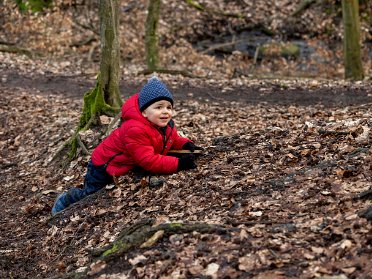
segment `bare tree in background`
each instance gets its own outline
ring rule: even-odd
[[[344,28],[344,55],[345,77],[346,79],[360,80],[364,78],[362,63],[361,58],[360,35],[359,7],[359,0],[342,0],[342,8]]]
[[[146,60],[147,66],[149,71],[154,71],[159,68],[159,61],[158,40],[157,33],[160,11],[161,0],[149,0],[148,10],[148,14],[146,19],[145,28],[145,44]]]
[[[150,74],[156,72],[160,73],[164,73],[176,75],[182,75],[190,77],[196,77],[187,70],[183,70],[169,69],[160,65],[159,51],[158,40],[158,26],[160,15],[161,0],[149,0],[148,8],[148,12],[145,25],[145,49],[147,69],[142,72],[144,74]]]

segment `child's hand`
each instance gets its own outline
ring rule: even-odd
[[[192,154],[188,154],[179,158],[178,169],[178,171],[191,169],[195,169],[197,167],[194,161],[195,160],[195,156]]]
[[[196,150],[202,150],[202,148],[197,146],[192,142],[188,142],[184,144],[182,148],[184,150],[191,150],[189,151],[194,152]]]

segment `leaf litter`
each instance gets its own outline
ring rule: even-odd
[[[49,215],[56,194],[73,186],[81,186],[89,156],[81,155],[65,169],[49,164],[51,157],[72,133],[80,113],[81,101],[26,91],[22,88],[2,89],[1,100],[1,125],[0,144],[2,183],[0,198],[3,209],[1,214],[0,261],[0,275],[4,278],[45,278],[70,272],[88,270],[88,278],[191,278],[200,277],[219,278],[248,276],[252,278],[362,278],[371,275],[371,222],[358,214],[372,205],[370,199],[354,199],[357,195],[371,188],[371,105],[358,104],[335,108],[327,108],[320,104],[311,106],[259,104],[252,105],[226,101],[188,99],[177,101],[175,120],[181,131],[204,148],[204,155],[197,158],[198,169],[161,177],[165,183],[155,188],[141,182],[135,173],[119,178],[119,184],[85,199],[51,220]],[[195,233],[166,236],[159,235],[142,247],[132,250],[111,262],[94,261],[90,252],[114,241],[123,229],[143,218],[154,218],[157,224],[172,222],[203,222],[237,229],[221,235]],[[82,139],[90,149],[96,139],[96,131],[88,131]]]
[[[81,96],[70,85],[67,77],[77,77],[79,83],[95,80],[99,58],[98,35],[91,43],[79,47],[73,46],[74,41],[82,41],[98,30],[81,28],[80,23],[98,27],[97,6],[81,13],[75,4],[69,9],[61,2],[41,16],[22,14],[7,0],[1,9],[4,13],[4,32],[2,39],[35,52],[33,59],[8,53],[1,53],[0,114],[0,164],[1,174],[0,203],[3,207],[0,216],[0,278],[60,278],[67,272],[89,270],[89,278],[289,278],[368,278],[371,274],[371,223],[359,213],[372,205],[367,191],[371,188],[371,94],[369,81],[358,82],[319,80],[259,80],[252,77],[263,75],[341,77],[343,73],[341,54],[341,27],[337,9],[331,9],[331,16],[325,12],[322,5],[315,5],[296,19],[289,17],[301,1],[199,1],[209,8],[246,14],[245,20],[221,18],[198,12],[184,2],[164,1],[159,29],[162,64],[177,68],[184,67],[208,79],[187,79],[164,76],[168,84],[183,91],[176,107],[176,120],[183,133],[205,148],[205,154],[198,158],[198,169],[162,177],[166,182],[161,186],[151,187],[133,174],[121,178],[118,184],[82,201],[53,220],[49,219],[51,207],[57,194],[73,186],[81,186],[89,156],[82,155],[65,169],[49,165],[53,155],[73,132],[81,110]],[[274,40],[295,32],[315,50],[312,59],[308,61],[267,57],[252,68],[252,59],[238,51],[220,58],[196,51],[194,43],[210,34],[235,34],[229,27],[264,25],[276,33]],[[154,218],[157,224],[169,222],[202,222],[218,224],[235,229],[224,235],[195,233],[156,237],[149,247],[135,249],[112,262],[93,261],[90,250],[112,243],[123,230],[141,218]],[[135,75],[144,69],[142,39],[146,2],[142,1],[122,2],[121,35],[125,65],[123,72],[123,83],[135,83],[136,88],[148,78]],[[90,130],[80,136],[90,150],[98,142],[97,133]],[[362,21],[363,57],[368,57],[369,25]],[[328,106],[306,102],[326,90],[334,92],[327,97]],[[57,74],[65,96],[55,95],[49,85]],[[370,72],[370,59],[365,59],[366,77]],[[341,98],[352,98],[355,102],[339,103]],[[326,1],[324,5],[333,7],[335,1]],[[337,46],[334,50],[328,40],[336,42]],[[324,37],[330,27],[332,37]],[[27,87],[30,80],[34,80],[33,87]],[[275,104],[281,98],[286,104]],[[68,92],[75,98],[66,98]],[[39,58],[38,52],[46,54]],[[250,97],[250,103],[243,102]]]

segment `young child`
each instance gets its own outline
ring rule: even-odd
[[[123,175],[138,166],[149,172],[157,174],[171,174],[178,171],[196,168],[194,154],[188,154],[178,158],[166,155],[170,149],[184,149],[193,152],[197,147],[188,139],[179,136],[175,125],[172,119],[173,97],[165,85],[158,78],[153,77],[144,85],[139,94],[135,94],[126,101],[122,107],[122,117],[123,123],[96,147],[87,168],[83,189],[73,188],[57,197],[52,210],[52,216],[63,210],[72,204],[98,191],[107,185],[113,183],[113,176],[117,177]]]

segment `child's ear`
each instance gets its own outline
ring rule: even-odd
[[[147,117],[146,110],[144,110],[143,112],[142,110],[142,115],[146,118]]]

